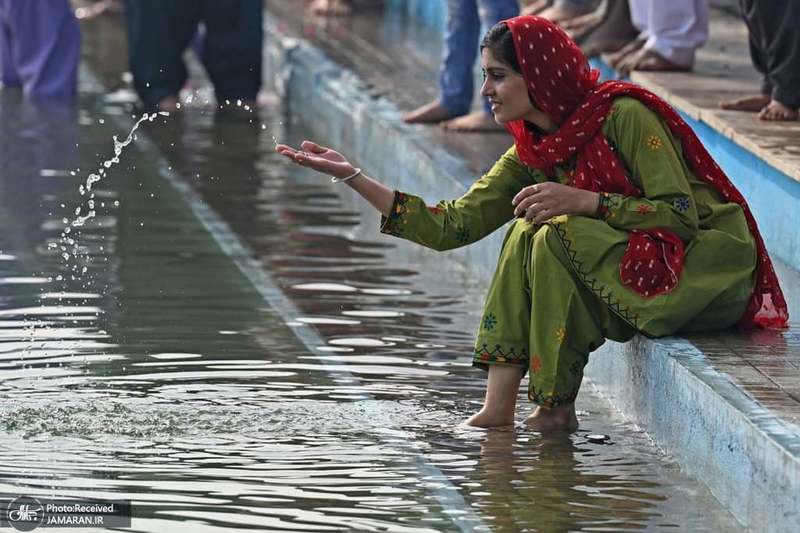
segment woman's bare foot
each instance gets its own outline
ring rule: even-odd
[[[483,409],[465,420],[462,424],[464,426],[468,426],[488,429],[489,428],[506,428],[514,426],[513,412],[510,418],[488,413]]]
[[[637,53],[644,45],[645,41],[641,39],[635,39],[629,42],[624,46],[615,52],[609,55],[608,60],[609,65],[616,70],[627,59],[633,54]]]
[[[446,108],[437,100],[424,105],[408,113],[403,116],[403,121],[410,124],[413,123],[438,123],[453,118]]]
[[[769,104],[771,100],[770,96],[764,95],[753,95],[731,100],[726,100],[719,103],[720,108],[727,110],[743,111],[750,112],[759,112]]]
[[[543,10],[549,7],[553,0],[533,0],[527,2],[527,4],[523,6],[520,12],[520,15],[536,15]]]
[[[574,404],[568,404],[551,408],[537,407],[533,414],[526,419],[525,425],[530,428],[537,431],[575,431],[578,427],[578,421],[575,411]]]
[[[799,113],[798,109],[790,109],[779,101],[772,99],[767,106],[760,111],[758,116],[760,120],[769,121],[791,121],[798,120]]]
[[[688,67],[676,64],[668,60],[653,50],[642,49],[637,52],[629,56],[626,60],[622,61],[616,69],[621,77],[628,77],[631,71],[659,71],[663,72],[684,71],[690,71],[692,67]]]
[[[493,117],[482,111],[477,111],[466,115],[442,122],[441,127],[446,130],[450,131],[465,132],[487,132],[506,131],[505,127],[497,123]]]
[[[314,15],[335,16],[344,16],[349,15],[351,11],[349,3],[347,0],[313,0],[309,8]]]

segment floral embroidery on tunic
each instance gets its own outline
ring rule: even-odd
[[[637,206],[636,210],[639,214],[644,215],[650,214],[653,210],[651,206],[647,204],[641,204]]]
[[[562,344],[566,336],[566,329],[563,327],[556,329],[555,335],[559,342]]]
[[[531,363],[531,368],[533,373],[538,373],[542,366],[542,362],[541,358],[537,355],[534,355],[532,360]]]
[[[650,135],[647,140],[647,145],[650,149],[654,150],[658,150],[663,146],[663,142],[658,136],[654,135]]]
[[[689,210],[690,206],[690,201],[688,197],[678,197],[680,198],[675,198],[672,202],[673,207],[680,212],[685,212]]]
[[[457,229],[455,238],[459,243],[465,244],[469,242],[470,236],[470,232],[469,228],[465,227],[461,227]]]
[[[483,322],[483,329],[491,331],[495,327],[497,323],[497,319],[493,313],[489,313],[484,317]]]

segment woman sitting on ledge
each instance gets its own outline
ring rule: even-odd
[[[390,189],[362,173],[337,152],[305,140],[300,151],[282,144],[277,150],[299,164],[330,175],[352,187],[384,215],[381,231],[440,251],[476,242],[511,220],[487,298],[473,354],[473,364],[489,370],[483,408],[465,422],[480,427],[512,426],[519,383],[530,370],[529,397],[538,407],[525,423],[539,430],[576,429],[575,402],[589,355],[607,339],[626,342],[638,332],[654,337],[690,330],[742,327],[786,327],[787,308],[768,255],[747,204],[680,116],[661,99],[636,85],[615,81],[601,83],[578,47],[556,25],[536,16],[522,16],[497,24],[480,45],[485,81],[481,93],[491,99],[494,118],[512,132],[516,144],[460,198],[429,207],[418,197]]]

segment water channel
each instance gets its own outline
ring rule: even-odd
[[[344,189],[320,176],[288,167],[273,151],[274,137],[293,142],[310,134],[273,108],[250,117],[218,115],[201,105],[148,124],[106,177],[94,186],[97,216],[73,233],[79,254],[66,264],[58,249],[65,222],[86,199],[77,192],[87,175],[112,155],[112,135],[123,137],[135,122],[126,108],[105,103],[98,88],[85,87],[77,112],[55,110],[24,103],[13,92],[0,91],[0,286],[0,493],[63,498],[125,498],[133,501],[132,531],[549,531],[632,530],[733,531],[741,528],[710,494],[586,386],[579,400],[581,431],[547,438],[524,429],[483,432],[456,427],[481,404],[483,374],[469,366],[471,340],[481,309],[484,288],[444,258],[378,234],[378,219]],[[589,443],[587,433],[608,433],[608,444]],[[522,395],[520,418],[530,405]]]

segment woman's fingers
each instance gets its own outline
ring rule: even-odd
[[[546,188],[539,184],[528,186],[518,192],[512,200],[512,205],[516,206],[528,198],[546,193]]]
[[[301,147],[305,150],[314,153],[320,154],[328,151],[328,149],[308,140],[306,140],[301,143]]]

